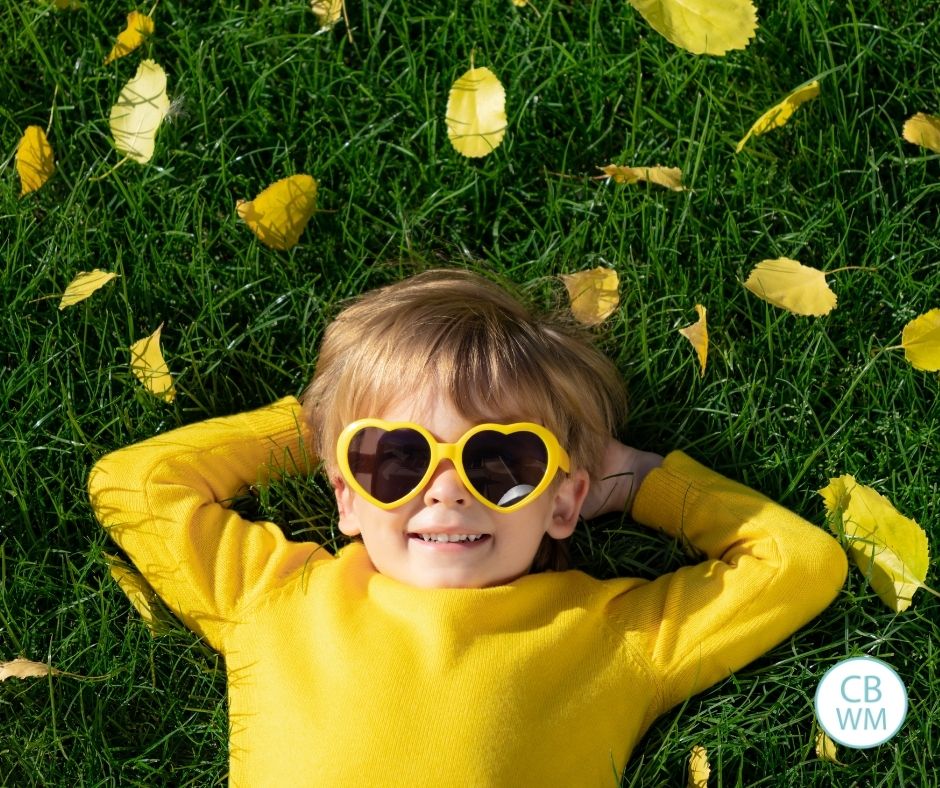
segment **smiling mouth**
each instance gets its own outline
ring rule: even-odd
[[[415,538],[427,543],[473,543],[485,540],[489,538],[489,534],[451,534],[437,533],[439,534],[425,533],[421,534],[415,533],[408,536],[411,538]]]

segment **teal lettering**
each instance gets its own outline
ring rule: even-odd
[[[879,688],[880,684],[880,677],[873,675],[865,675],[865,703],[874,703],[880,701],[882,697],[882,693]]]
[[[839,725],[842,730],[846,730],[847,723],[851,723],[852,730],[856,730],[859,722],[862,716],[862,709],[860,708],[854,710],[850,708],[845,709],[845,716],[843,719],[842,710],[836,707],[836,714],[838,719]]]
[[[842,696],[847,702],[854,703],[861,702],[861,697],[854,698],[847,695],[846,690],[846,686],[850,680],[860,680],[862,676],[856,675],[850,675],[843,680],[840,687]]]
[[[887,729],[885,708],[882,707],[878,714],[874,719],[869,708],[865,708],[866,718],[865,729],[877,730],[879,726],[878,722],[880,719],[881,725],[880,724],[881,729],[885,730]]]

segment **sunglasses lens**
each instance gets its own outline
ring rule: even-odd
[[[384,503],[391,503],[402,498],[417,487],[427,470],[430,462],[430,447],[426,439],[417,431],[405,428],[388,431],[375,427],[365,427],[356,433],[349,444],[348,459],[354,479],[374,498]]]
[[[548,450],[543,440],[533,433],[522,431],[506,434],[490,430],[486,430],[473,435],[464,446],[462,461],[467,477],[480,495],[499,507],[507,507],[524,499],[539,485],[545,476],[548,464]]]

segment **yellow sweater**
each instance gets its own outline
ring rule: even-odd
[[[633,578],[600,581],[578,571],[529,575],[507,585],[482,589],[417,589],[377,574],[361,544],[350,544],[334,556],[314,544],[287,541],[275,524],[247,522],[222,504],[246,484],[266,481],[269,466],[307,473],[297,401],[290,397],[258,411],[187,426],[112,453],[98,462],[89,479],[91,502],[99,519],[171,609],[224,656],[228,674],[231,786],[474,786],[616,786],[633,747],[657,715],[749,663],[818,614],[831,602],[846,576],[845,554],[827,534],[757,493],[708,470],[677,451],[645,479],[633,506],[636,520],[688,540],[708,559],[651,581]]]

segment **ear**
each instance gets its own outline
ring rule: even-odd
[[[359,535],[361,531],[352,505],[355,494],[338,474],[331,479],[336,499],[339,516],[338,527],[344,535],[351,537]]]
[[[554,494],[553,499],[552,520],[546,532],[551,538],[562,539],[569,537],[574,532],[583,503],[589,491],[590,481],[588,472],[583,469],[577,469],[561,482]]]

